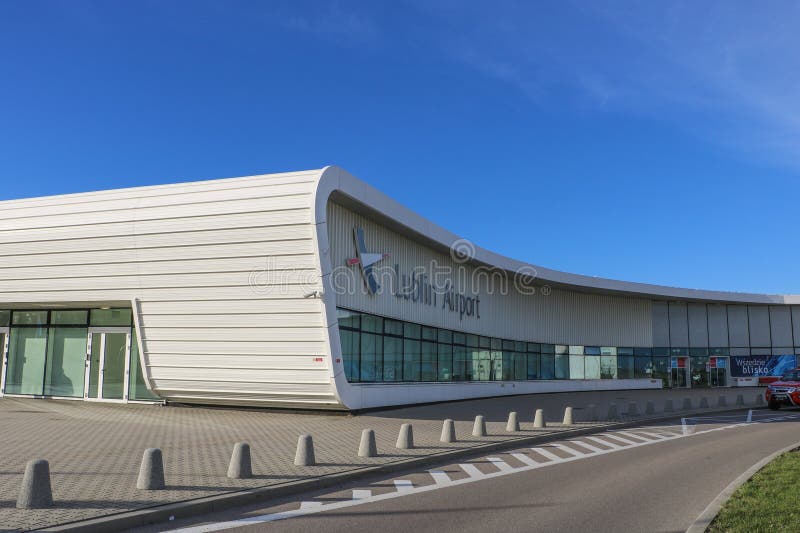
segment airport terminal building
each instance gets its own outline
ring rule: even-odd
[[[0,202],[0,395],[121,402],[152,401],[343,410],[523,393],[612,389],[751,386],[763,375],[774,375],[796,366],[800,347],[800,297],[691,290],[569,274],[516,261],[476,246],[416,214],[336,166],[320,170],[94,192]]]

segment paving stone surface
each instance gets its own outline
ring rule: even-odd
[[[704,395],[714,407],[720,394],[726,395],[731,408],[738,393],[743,393],[748,405],[752,405],[758,389],[723,389],[719,390],[612,391],[512,396],[382,410],[356,416],[336,414],[305,414],[257,410],[103,403],[14,398],[0,398],[0,531],[28,530],[242,489],[275,485],[378,465],[406,461],[410,458],[540,433],[564,431],[559,423],[566,405],[574,406],[577,425],[602,424],[610,403],[616,403],[623,420],[630,401],[636,401],[643,414],[646,400],[655,400],[657,416],[662,411],[665,398],[672,398],[679,409],[684,397],[692,397],[695,408]],[[19,510],[15,507],[26,461],[37,457],[49,460],[55,507],[47,510]],[[145,491],[136,489],[136,480],[143,452],[149,446],[163,449],[167,490]],[[251,444],[254,478],[247,480],[230,480],[225,476],[234,443],[242,440]],[[293,463],[298,435],[306,433],[313,435],[318,466],[297,468]],[[356,453],[363,428],[376,430],[379,458],[359,458]],[[417,449],[397,450],[394,446],[401,423],[412,422]],[[459,441],[450,445],[439,443],[442,419],[454,418]],[[488,437],[471,437],[472,424],[476,414],[485,415]],[[522,432],[510,434],[504,430],[509,410],[518,412]],[[533,429],[533,416],[536,408],[544,408],[549,428]],[[601,421],[587,420],[593,404]]]

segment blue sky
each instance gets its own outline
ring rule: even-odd
[[[0,195],[2,199],[313,168],[336,163],[439,224],[497,252],[540,265],[576,273],[686,287],[800,294],[797,200],[800,192],[800,6],[797,2],[677,2],[245,1],[0,1]]]

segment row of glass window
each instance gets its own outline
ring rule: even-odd
[[[458,332],[390,319],[340,308],[338,317],[344,367],[347,379],[352,382],[439,381],[489,381],[579,379],[615,379],[656,378],[668,381],[669,354],[653,355],[652,348],[635,348],[557,345],[506,340]]]
[[[95,309],[91,310],[64,310],[0,311],[0,326],[9,326],[7,363],[0,370],[5,376],[5,394],[39,395],[63,397],[84,397],[87,350],[89,327],[106,327],[129,328],[130,336],[115,334],[106,337],[105,354],[98,354],[100,341],[92,341],[92,358],[89,397],[97,397],[97,390],[91,388],[98,383],[99,359],[104,356],[105,375],[102,397],[122,400],[125,383],[125,354],[129,351],[128,398],[132,400],[155,400],[159,399],[146,387],[139,359],[138,343],[130,309]],[[4,345],[4,333],[0,332],[0,350]],[[126,339],[130,339],[130,346],[126,345]]]

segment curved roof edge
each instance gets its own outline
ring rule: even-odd
[[[551,269],[509,258],[473,244],[474,254],[470,254],[473,261],[492,266],[511,272],[522,272],[529,273],[531,269],[535,269],[537,279],[546,284],[552,284],[586,292],[598,292],[622,294],[659,299],[672,299],[696,301],[753,304],[800,304],[800,295],[762,294],[682,288],[610,279],[569,273]],[[438,248],[450,249],[454,243],[463,242],[463,238],[422,217],[367,183],[355,177],[340,167],[329,166],[322,169],[317,195],[316,216],[318,222],[326,221],[326,200],[332,195],[342,195],[348,200],[367,208],[376,217],[425,244]]]

